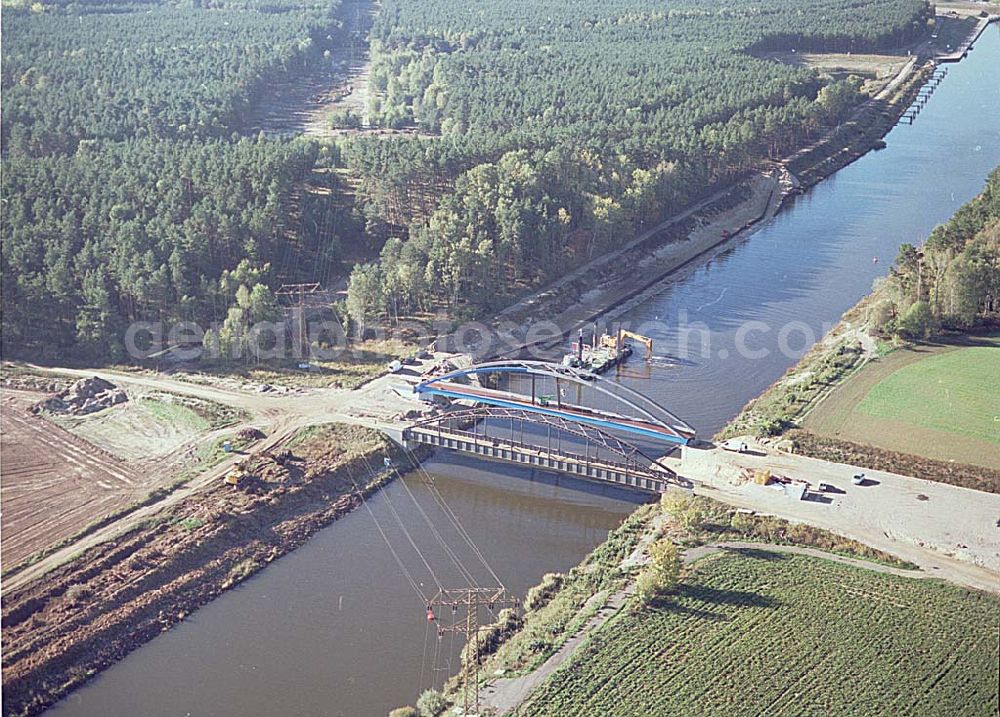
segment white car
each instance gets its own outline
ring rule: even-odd
[[[723,450],[741,453],[747,453],[749,449],[746,442],[731,439],[726,441],[720,445]]]
[[[388,369],[389,373],[395,374],[402,370],[403,364],[398,360],[392,360],[388,365]]]

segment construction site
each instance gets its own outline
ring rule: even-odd
[[[439,353],[393,366],[358,389],[311,388],[285,394],[151,376],[101,372],[84,378],[20,368],[5,390],[4,445],[16,446],[4,464],[4,553],[5,698],[32,714],[71,688],[294,548],[328,524],[362,507],[395,568],[409,586],[410,603],[426,622],[425,649],[435,649],[434,674],[453,673],[452,657],[468,640],[457,699],[465,714],[475,714],[480,699],[479,648],[497,621],[514,621],[522,597],[510,590],[443,495],[420,462],[432,451],[469,456],[496,471],[541,471],[633,494],[640,503],[672,491],[706,495],[743,509],[803,521],[888,552],[969,587],[990,590],[1000,569],[1000,554],[992,536],[998,496],[795,456],[745,436],[716,445],[697,438],[694,427],[621,381],[630,364],[656,366],[654,340],[619,327],[604,333],[595,325],[587,338],[581,333],[562,361],[500,360],[476,363],[468,356]],[[965,518],[959,542],[947,517],[959,511]],[[38,684],[60,684],[60,690],[38,690]],[[65,491],[68,478],[82,490]],[[423,503],[413,491],[427,491]]]

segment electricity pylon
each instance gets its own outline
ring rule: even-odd
[[[483,588],[477,587],[442,589],[428,602],[429,618],[438,619],[432,615],[434,607],[451,607],[456,620],[451,625],[442,625],[439,620],[438,635],[448,632],[453,632],[465,635],[467,640],[466,657],[463,668],[463,715],[478,714],[479,708],[479,679],[480,657],[478,635],[480,627],[479,616],[479,607],[487,607],[491,613],[505,607],[518,607],[519,601],[514,597],[506,594],[506,589],[502,587]],[[459,614],[460,609],[464,611],[464,615]],[[471,714],[470,707],[474,710]]]
[[[320,283],[304,283],[302,284],[284,284],[275,292],[275,296],[297,297],[297,302],[294,308],[297,320],[298,348],[296,358],[308,357],[309,353],[306,334],[305,313],[305,296],[317,293],[320,289]]]

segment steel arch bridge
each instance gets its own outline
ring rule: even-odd
[[[681,419],[639,392],[596,375],[566,366],[539,361],[512,360],[482,363],[423,380],[414,386],[414,393],[427,397],[440,396],[455,400],[465,400],[501,408],[514,409],[569,421],[606,431],[622,432],[675,444],[688,445],[695,438],[695,430]],[[549,400],[537,394],[535,386],[538,379],[553,380],[558,388],[564,382],[586,386],[634,415],[597,409],[564,402],[559,391]],[[529,378],[531,385],[531,395],[527,395],[458,382],[481,374],[517,375]]]
[[[652,458],[630,441],[636,437],[666,442],[672,448],[689,444],[696,436],[693,428],[658,404],[634,390],[578,369],[539,361],[509,360],[478,364],[422,380],[413,387],[414,393],[426,398],[440,397],[468,403],[411,424],[403,433],[405,441],[460,451],[487,458],[525,465],[659,493],[672,483],[684,483],[659,459]],[[561,386],[565,383],[585,386],[621,410],[604,410],[563,401]],[[530,387],[530,395],[467,382],[485,374],[520,376]],[[556,388],[554,396],[538,395],[538,381],[554,381]],[[529,437],[540,439],[534,442],[525,442],[525,426],[529,427]],[[509,434],[504,428],[509,421]]]
[[[453,450],[495,460],[563,473],[586,479],[615,484],[654,493],[663,493],[671,483],[685,484],[673,471],[628,442],[603,430],[565,419],[508,408],[479,405],[472,408],[446,412],[417,422],[404,430],[403,437],[406,442]],[[543,440],[538,445],[523,441],[524,424],[547,430]],[[510,432],[506,436],[501,424],[510,420]],[[564,436],[577,440],[573,442],[564,441]]]

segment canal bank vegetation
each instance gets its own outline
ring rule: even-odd
[[[991,173],[982,193],[958,210],[950,220],[935,229],[922,247],[904,243],[888,276],[877,283],[872,293],[845,314],[841,322],[776,383],[752,401],[718,434],[718,439],[748,434],[778,440],[778,445],[808,455],[996,492],[1000,487],[1000,473],[987,457],[995,451],[986,424],[990,418],[967,402],[978,396],[989,402],[996,367],[994,341],[990,336],[1000,321],[1000,167]],[[891,406],[869,407],[876,419],[870,421],[856,410],[873,390],[885,393],[885,400],[903,401],[906,395],[924,395],[928,402],[923,420],[911,410],[891,412]],[[935,399],[925,392],[933,364],[929,356],[953,350],[962,352],[957,365],[934,374],[934,385],[950,385],[951,391]],[[849,440],[840,438],[828,425],[846,426],[846,414],[864,427]],[[923,358],[921,369],[908,369],[912,385],[890,389],[889,381],[905,383],[903,374],[895,372]],[[903,434],[924,430],[918,443],[905,443]],[[951,454],[937,452],[941,446],[954,446]],[[892,433],[900,434],[898,441],[886,443]],[[812,430],[821,430],[828,435],[814,435]]]
[[[252,454],[241,464],[235,487],[222,481],[153,516],[111,542],[93,546],[38,580],[4,593],[2,618],[4,633],[3,672],[4,714],[35,715],[76,687],[272,561],[303,544],[315,532],[360,505],[360,495],[376,491],[395,474],[389,470],[373,474],[368,466],[387,455],[398,463],[405,460],[383,436],[365,428],[327,425],[306,431],[289,452]]]
[[[837,126],[826,136],[794,153],[782,163],[795,175],[802,189],[812,186],[877,147],[884,147],[883,137],[895,126],[900,116],[913,101],[920,89],[933,73],[935,67],[929,63],[915,68],[894,88],[888,87],[863,105],[855,115]]]
[[[480,672],[487,710],[516,707],[521,699],[528,698],[533,672],[561,674],[566,658],[575,661],[577,653],[563,645],[586,644],[593,634],[615,628],[606,622],[621,620],[623,614],[637,614],[660,609],[664,602],[689,592],[692,561],[703,553],[715,552],[717,545],[746,545],[742,550],[766,552],[769,547],[810,548],[897,571],[916,570],[916,566],[858,542],[812,526],[792,523],[780,518],[733,509],[711,499],[674,490],[663,495],[660,502],[639,508],[580,564],[564,574],[548,574],[525,595],[523,616],[503,615],[497,624],[480,629]],[[442,693],[448,703],[460,703],[463,685],[461,674],[448,681]],[[535,714],[530,709],[515,714]],[[463,659],[472,653],[465,649]]]
[[[492,670],[486,668],[487,673],[500,669],[511,675],[522,674],[537,668],[547,659],[596,612],[601,605],[591,599],[597,594],[607,596],[623,588],[628,581],[629,571],[621,567],[647,533],[649,520],[658,512],[655,505],[642,507],[633,513],[578,565],[565,574],[550,574],[526,595],[521,628],[502,642],[496,641],[491,652],[479,653]],[[456,695],[461,683],[454,678],[446,687],[445,695]]]

